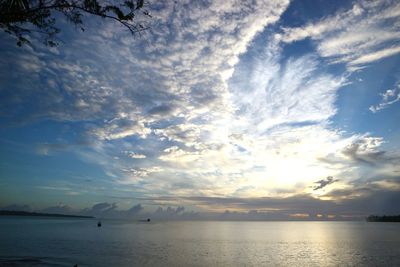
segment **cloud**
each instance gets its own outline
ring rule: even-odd
[[[171,207],[166,207],[168,208],[164,209],[161,207],[160,207],[154,212],[154,216],[155,216],[158,218],[165,218],[172,217],[181,213],[185,210],[185,208],[181,206],[179,206],[175,208]]]
[[[369,110],[374,113],[387,108],[391,105],[399,101],[400,101],[400,83],[398,83],[394,89],[389,89],[385,92],[381,94],[382,99],[380,103],[374,106],[370,106]]]
[[[230,85],[232,96],[236,109],[236,116],[248,116],[250,121],[257,126],[257,131],[262,132],[277,125],[288,124],[304,123],[306,124],[322,122],[327,120],[336,113],[336,109],[334,105],[338,89],[345,83],[345,79],[341,77],[336,77],[319,71],[321,67],[317,59],[312,54],[287,60],[284,64],[280,64],[280,48],[272,46],[267,48],[261,57],[253,60],[251,69],[249,69],[247,64],[242,66],[238,66],[236,70],[238,76],[234,76]]]
[[[260,220],[289,219],[298,214],[308,214],[308,219],[316,218],[316,214],[335,215],[337,219],[346,219],[346,216],[351,219],[361,219],[370,214],[395,214],[400,212],[396,201],[399,199],[399,179],[394,179],[381,183],[363,181],[352,188],[340,189],[336,189],[329,192],[324,200],[312,196],[308,194],[302,194],[285,197],[258,197],[252,198],[236,197],[211,197],[201,196],[179,197],[164,197],[142,198],[139,200],[148,203],[158,202],[170,203],[174,202],[193,207],[194,206],[199,210],[196,214],[196,219],[214,219],[223,220],[227,219],[240,220]],[[169,208],[165,209],[160,207],[151,215],[156,217],[156,213],[174,215],[179,214],[178,209]]]
[[[129,158],[136,159],[142,159],[146,158],[146,156],[142,154],[136,153],[132,151],[123,151],[123,154],[127,155]]]
[[[125,206],[132,201],[138,203],[126,208],[119,208],[119,202],[102,202],[94,204],[91,208],[75,209],[62,203],[55,206],[39,210],[41,212],[86,215],[95,216],[99,218],[128,218],[132,220],[139,220],[149,218],[153,221],[166,220],[298,220],[362,220],[370,214],[398,214],[400,210],[397,204],[400,200],[400,176],[377,179],[376,180],[360,179],[353,182],[351,187],[335,188],[326,194],[324,200],[310,194],[301,193],[283,197],[227,197],[205,196],[165,196],[143,197],[113,197],[122,200]],[[338,182],[330,176],[316,183],[323,187]],[[10,206],[5,208],[15,210],[18,206]]]
[[[278,21],[290,1],[275,1],[251,3],[223,1],[203,2],[194,4],[181,2],[171,3],[157,2],[151,7],[155,25],[144,38],[128,39],[125,32],[111,24],[102,24],[101,31],[88,31],[65,44],[58,55],[46,53],[41,47],[21,53],[33,58],[32,62],[39,62],[35,75],[26,71],[21,71],[23,79],[13,79],[12,87],[5,102],[23,107],[22,103],[33,103],[32,108],[22,119],[29,121],[49,120],[65,123],[80,123],[83,127],[76,127],[77,133],[92,141],[89,148],[72,148],[83,160],[101,165],[112,178],[119,177],[118,181],[135,181],[134,186],[142,183],[147,192],[163,186],[167,189],[190,184],[205,184],[211,182],[207,177],[194,181],[206,172],[212,172],[219,167],[217,161],[211,171],[201,164],[210,159],[215,161],[223,154],[224,139],[219,122],[231,113],[227,80],[232,74],[241,54],[245,53],[253,38],[267,27]],[[203,168],[203,173],[184,178],[188,173],[188,168],[181,172],[171,162],[162,159],[166,149],[177,145],[185,154],[204,155],[196,169]],[[136,146],[141,146],[140,155],[146,155],[146,160],[133,164],[116,156],[118,148],[132,141],[132,151],[137,151]],[[167,165],[163,174],[147,171],[161,164]],[[26,60],[22,58],[11,64],[20,66]],[[43,146],[40,153],[49,153],[49,147]],[[88,24],[99,22],[88,20]],[[20,99],[14,101],[16,94]],[[24,93],[30,87],[29,94]],[[65,30],[66,36],[71,33]]]
[[[174,146],[167,148],[164,150],[165,154],[160,156],[159,159],[163,161],[170,161],[182,163],[189,163],[200,159],[201,155],[200,156],[200,152],[196,151],[192,152],[183,150],[181,149],[177,146]]]
[[[209,3],[205,1],[195,4],[183,3],[153,3],[150,7],[155,25],[145,38],[127,38],[124,29],[116,28],[114,24],[103,24],[100,31],[87,31],[74,40],[68,40],[58,55],[48,53],[39,46],[30,51],[23,51],[13,64],[21,68],[20,73],[29,73],[13,85],[14,94],[10,89],[10,95],[18,94],[23,102],[35,99],[41,99],[34,107],[26,120],[50,119],[60,121],[96,121],[96,127],[90,133],[101,140],[112,140],[137,135],[145,138],[150,132],[148,124],[172,116],[195,117],[211,109],[216,112],[224,102],[223,96],[226,91],[224,84],[227,73],[231,73],[239,55],[245,52],[250,41],[266,26],[276,22],[288,5],[289,1],[272,1],[253,4],[227,2],[223,4],[219,2]],[[29,94],[23,90],[29,82],[31,90]],[[95,24],[100,21],[88,19],[87,24]],[[63,29],[65,37],[69,35],[68,29]],[[44,91],[41,78],[47,83]],[[3,66],[9,63],[3,61]],[[11,96],[8,101],[13,101]]]
[[[90,133],[95,136],[101,140],[110,140],[119,139],[127,137],[134,135],[138,135],[142,138],[146,138],[147,135],[150,134],[151,131],[152,130],[145,126],[144,122],[140,121],[137,121],[133,118],[126,118],[124,115],[120,118],[117,117],[108,122],[102,127],[97,128],[93,129]]]
[[[277,39],[286,43],[290,43],[308,38],[312,39],[316,43],[318,53],[323,57],[327,57],[333,62],[346,62],[349,70],[356,70],[360,66],[391,56],[400,52],[400,48],[394,45],[400,40],[399,34],[400,26],[399,18],[400,10],[400,4],[396,1],[381,1],[356,1],[351,9],[344,11],[340,11],[334,15],[323,18],[316,22],[310,23],[301,27],[287,28],[283,28],[283,33],[276,36]]]
[[[198,125],[186,123],[187,124],[179,124],[170,126],[163,129],[157,129],[155,130],[155,134],[162,137],[163,138],[167,138],[168,140],[175,141],[182,143],[189,147],[194,146],[199,146],[200,144],[202,131],[198,126]]]
[[[368,63],[382,59],[388,57],[392,56],[396,54],[400,53],[400,46],[398,47],[394,47],[388,48],[375,52],[363,55],[356,59],[350,62],[350,65],[359,65]]]
[[[383,150],[381,146],[384,142],[382,138],[367,136],[355,136],[349,143],[340,150],[335,153],[334,152],[319,160],[328,168],[334,170],[338,170],[336,177],[340,177],[340,181],[329,187],[327,191],[318,196],[324,199],[360,198],[377,190],[385,191],[397,190],[397,182],[400,170],[397,163],[400,159],[400,154],[394,150]],[[343,193],[341,196],[339,192]]]
[[[162,104],[158,106],[153,107],[147,112],[152,115],[157,115],[157,114],[165,116],[166,115],[172,115],[176,109],[175,107],[171,105]]]
[[[130,168],[125,168],[121,169],[122,173],[122,177],[117,180],[117,184],[122,185],[136,185],[141,184],[143,188],[144,187],[146,187],[146,183],[147,184],[155,182],[158,178],[154,180],[153,180],[152,176],[158,173],[163,172],[163,168],[156,166],[152,166],[152,167]]]
[[[351,159],[363,162],[369,162],[367,159],[371,159],[378,158],[384,153],[380,151],[377,151],[377,149],[383,142],[383,138],[365,137],[357,140],[348,146],[342,151],[344,155],[345,155],[351,158]],[[368,158],[366,159],[362,159],[364,158]]]
[[[323,188],[333,183],[339,181],[337,180],[333,180],[335,179],[331,176],[328,176],[326,179],[320,180],[314,183],[316,184],[318,184],[313,187],[314,192],[316,190],[324,189]]]
[[[75,211],[79,214],[93,216],[100,218],[137,218],[143,210],[143,208],[141,204],[137,204],[128,209],[124,210],[118,209],[118,204],[116,203],[101,202],[101,203],[94,204],[91,208],[87,208],[80,211]]]
[[[305,195],[299,195],[283,198],[214,198],[194,198],[193,201],[198,201],[204,205],[210,210],[217,210],[224,207],[228,210],[245,212],[251,210],[256,210],[269,214],[270,217],[280,217],[291,214],[308,214],[312,215],[321,214],[335,214],[339,216],[346,214],[363,214],[367,215],[372,213],[383,214],[397,214],[399,210],[394,203],[399,197],[399,191],[384,189],[378,186],[372,187],[369,185],[361,185],[355,189],[338,189],[330,192],[331,200],[323,200]]]
[[[91,209],[91,211],[96,213],[99,212],[105,212],[113,210],[117,207],[116,204],[117,203],[110,203],[104,202],[102,203],[98,203],[94,205]]]
[[[287,214],[307,214],[307,205],[332,208],[322,200],[325,194],[354,187],[353,181],[364,177],[371,178],[392,173],[396,156],[380,149],[383,138],[345,133],[333,127],[332,118],[337,112],[337,98],[340,88],[347,83],[346,76],[331,74],[315,52],[287,58],[283,53],[283,44],[309,38],[316,42],[319,54],[332,60],[358,66],[392,53],[379,47],[398,40],[396,23],[388,31],[380,25],[389,21],[397,22],[398,4],[361,2],[350,10],[299,28],[284,28],[282,34],[274,39],[271,35],[270,26],[276,23],[289,5],[289,1],[259,1],[255,3],[228,1],[194,2],[169,2],[157,1],[152,8],[155,24],[144,38],[133,39],[126,37],[126,32],[107,24],[69,40],[57,54],[46,53],[41,47],[21,51],[21,56],[11,63],[0,59],[2,77],[12,77],[1,80],[4,96],[1,112],[17,121],[42,121],[72,125],[70,133],[91,141],[85,146],[50,142],[38,146],[38,153],[46,155],[67,150],[79,156],[83,161],[99,165],[107,176],[108,189],[120,197],[129,194],[141,196],[179,196],[178,200],[220,211],[233,208],[246,213],[257,209],[251,215],[262,219],[270,209],[278,209],[280,204]],[[98,216],[129,216],[133,213],[144,217],[145,207],[136,205],[129,210],[118,210],[117,203],[101,202],[83,212]],[[178,208],[161,209],[158,216],[199,216]],[[321,177],[336,177],[340,182],[322,180],[315,186],[315,181]],[[327,190],[312,190],[310,185],[323,188],[329,184]]]
[[[74,210],[69,206],[63,203],[59,203],[58,205],[50,207],[48,207],[40,211],[41,212],[45,213],[62,214],[73,214],[74,212]]]
[[[345,135],[331,127],[330,120],[336,112],[335,102],[338,91],[347,81],[344,77],[327,74],[316,57],[310,54],[296,58],[282,59],[280,47],[272,41],[257,58],[245,58],[237,64],[228,85],[231,111],[217,121],[193,121],[156,128],[152,131],[161,141],[160,153],[155,153],[157,164],[163,171],[150,173],[146,171],[148,167],[131,169],[132,176],[120,182],[140,187],[142,192],[150,192],[157,194],[170,191],[177,195],[216,195],[246,197],[262,196],[266,192],[275,196],[285,196],[308,192],[323,198],[323,192],[310,191],[306,190],[319,177],[336,176],[341,182],[329,187],[329,190],[347,187],[350,181],[360,178],[364,173],[359,164],[371,165],[375,156],[376,175],[380,172],[386,173],[393,170],[393,166],[388,166],[394,156],[377,150],[383,142],[382,138],[363,135]]]
[[[383,190],[394,191],[400,191],[400,180],[398,179],[400,176],[400,175],[397,177],[392,177],[384,179],[373,181],[370,183],[372,184],[375,189],[376,187]]]
[[[188,218],[195,214],[194,212],[185,212],[185,208],[181,206],[173,207],[168,206],[167,208],[159,207],[153,211],[146,210],[141,203],[134,205],[130,208],[126,209],[119,209],[117,203],[102,202],[94,205],[89,209],[75,210],[76,214],[95,216],[99,218],[126,218],[139,220],[145,218],[150,218],[153,220],[164,220]]]
[[[142,205],[140,204],[136,204],[138,205],[135,205],[127,211],[131,214],[136,214],[142,211],[143,209]]]
[[[383,142],[383,139],[378,137],[370,137],[366,136],[358,139],[343,149],[342,152],[344,156],[358,163],[365,164],[377,167],[382,167],[386,164],[396,164],[396,161],[400,159],[400,155],[396,152],[388,153],[387,151],[379,150],[379,148]]]

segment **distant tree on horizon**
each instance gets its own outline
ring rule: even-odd
[[[43,36],[43,43],[47,46],[53,47],[58,45],[57,35],[61,31],[56,25],[57,13],[61,14],[65,17],[67,21],[84,31],[84,24],[82,19],[84,15],[97,16],[106,19],[112,20],[122,25],[128,29],[131,34],[139,33],[147,29],[143,22],[137,21],[137,16],[140,14],[148,17],[152,17],[144,7],[144,0],[127,0],[123,1],[119,0],[113,1],[91,0],[0,0],[0,29],[17,38],[17,45],[30,44],[28,36],[33,33],[37,33]]]
[[[387,215],[379,216],[375,215],[371,215],[366,218],[366,220],[369,222],[400,222],[400,215]]]

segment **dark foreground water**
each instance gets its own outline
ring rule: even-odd
[[[76,264],[80,266],[286,266],[400,266],[400,223],[334,222],[155,222],[147,223],[112,221],[103,221],[102,228],[97,228],[97,221],[89,219],[57,219],[0,217],[0,266],[72,266]]]

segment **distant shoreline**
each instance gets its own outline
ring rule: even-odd
[[[0,210],[0,216],[29,216],[46,217],[50,217],[69,218],[94,218],[93,216],[73,215],[60,214],[44,213],[34,212],[18,211],[4,210]]]

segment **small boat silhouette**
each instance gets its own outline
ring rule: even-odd
[[[97,226],[100,227],[102,226],[101,221],[98,221]]]

